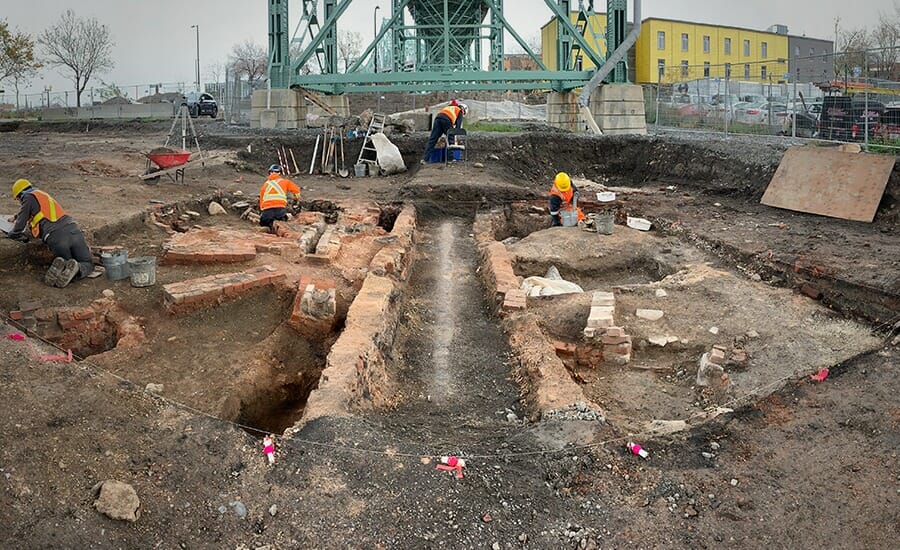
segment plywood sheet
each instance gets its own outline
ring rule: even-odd
[[[845,153],[835,149],[796,147],[788,150],[761,200],[762,205],[856,221],[872,222],[894,166],[895,157],[891,155]]]

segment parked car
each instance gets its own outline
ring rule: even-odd
[[[691,103],[678,108],[677,113],[678,111],[679,116],[686,117],[696,117],[700,118],[708,116],[713,111],[713,107],[711,105],[703,103]]]
[[[874,135],[876,139],[889,140],[896,140],[900,139],[900,107],[894,108],[888,107],[880,116],[879,121],[874,130]]]
[[[740,107],[735,110],[735,121],[738,122],[748,124],[757,124],[761,122],[764,111],[767,117],[767,111],[764,110],[768,104],[765,102],[756,102],[754,103],[745,103]]]
[[[879,123],[881,113],[885,111],[884,105],[877,102],[865,102],[846,96],[828,96],[823,99],[822,110],[819,119],[819,138],[843,141],[856,141],[865,139],[865,129],[868,125],[869,137],[874,137],[875,128]]]
[[[198,92],[190,92],[183,97],[182,105],[187,107],[191,117],[195,118],[203,115],[207,115],[214,119],[218,113],[218,106],[216,101],[210,94]]]

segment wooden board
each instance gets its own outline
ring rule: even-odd
[[[761,200],[763,205],[855,221],[872,222],[895,164],[895,157],[891,155],[845,153],[835,149],[796,147],[788,150]]]

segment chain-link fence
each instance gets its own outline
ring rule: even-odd
[[[854,142],[871,151],[900,151],[900,47],[783,58],[735,64],[731,63],[692,65],[685,61],[677,66],[658,64],[658,83],[645,85],[644,92],[648,124],[662,128],[742,134],[775,135]]]

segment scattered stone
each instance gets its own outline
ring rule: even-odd
[[[751,339],[755,339],[760,337],[760,335],[757,331],[753,330],[751,330],[746,332],[746,336]]]
[[[269,507],[268,512],[270,516],[274,517],[277,515],[278,511],[277,505],[274,504]]]
[[[161,394],[164,389],[164,384],[148,383],[145,387],[146,391],[156,394]]]
[[[762,280],[762,276],[757,273],[752,273],[749,278],[755,282],[761,282]]]
[[[511,423],[515,423],[519,420],[517,416],[514,412],[508,412],[506,416],[507,421]]]
[[[721,383],[722,377],[724,373],[724,368],[710,361],[710,353],[704,353],[699,360],[699,365],[696,378],[696,385],[702,387],[716,386]]]
[[[717,335],[719,332],[719,328],[714,326],[712,327],[710,327],[708,331],[709,332],[714,335]]]
[[[484,168],[484,164],[479,162],[477,162],[472,165],[476,168],[480,168],[478,169]]]
[[[212,200],[208,206],[208,213],[211,215],[219,215],[227,213],[224,207],[220,204]]]
[[[220,505],[217,510],[220,514],[225,514],[227,511],[228,510],[226,506],[224,505]]]
[[[518,537],[519,542],[523,543],[523,544],[527,542],[528,538],[527,534],[525,533],[521,533]]]
[[[708,460],[715,458],[715,454],[707,452],[701,452],[702,457]]]
[[[687,422],[683,420],[662,420],[656,419],[645,423],[645,431],[649,434],[656,436],[662,436],[669,435],[683,431],[688,428]]]
[[[493,519],[490,513],[485,513],[482,517],[482,521],[485,523],[489,523],[493,521]]]
[[[685,510],[685,517],[696,517],[698,514],[697,510],[693,507],[692,506],[688,506]]]
[[[738,481],[737,479],[733,478],[730,481],[731,486],[737,486],[739,482]]]
[[[492,550],[499,550],[501,549],[501,545],[497,542],[494,542],[492,545]]]
[[[246,506],[240,501],[232,501],[228,503],[234,511],[241,519],[246,519],[248,512]]]
[[[649,343],[657,346],[664,347],[670,342],[667,336],[653,336],[648,338]]]
[[[196,218],[194,219],[200,218],[201,214],[198,212],[189,210],[184,213],[189,216],[191,218]]]
[[[108,480],[99,484],[99,496],[94,505],[98,512],[102,513],[114,520],[135,521],[140,517],[140,501],[135,491],[131,485],[113,480]]]
[[[660,310],[650,309],[636,309],[636,317],[652,321],[656,321],[660,319],[664,316],[664,312]]]
[[[710,448],[713,450],[719,450],[721,446],[719,446],[721,445],[717,442],[714,441],[710,443]]]
[[[109,289],[105,289],[102,291],[102,295],[107,298],[112,298],[115,296],[115,292],[113,290]]]
[[[250,203],[246,201],[241,201],[233,204],[232,203],[232,208],[236,210],[241,210],[245,209],[250,206]]]
[[[667,297],[667,292],[663,289],[656,289],[655,294],[656,297],[661,298]]]

